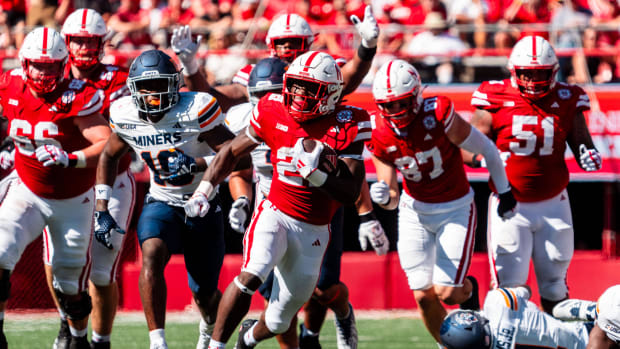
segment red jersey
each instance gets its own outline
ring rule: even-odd
[[[301,177],[292,161],[292,149],[299,138],[306,137],[320,140],[331,146],[338,154],[361,155],[347,153],[347,148],[352,144],[359,141],[364,142],[370,138],[371,127],[368,113],[362,109],[350,106],[337,106],[334,112],[309,122],[303,123],[297,123],[288,113],[282,102],[282,94],[269,94],[262,98],[252,112],[251,124],[258,135],[271,149],[270,158],[274,168],[274,175],[268,198],[279,210],[294,218],[311,224],[320,225],[328,224],[340,204],[321,189],[310,186],[308,182]]]
[[[126,82],[128,75],[128,69],[114,65],[104,64],[98,64],[98,66],[92,74],[95,78],[86,80],[90,85],[103,92],[104,96],[103,104],[100,112],[106,120],[109,120],[109,111],[111,103],[122,97],[130,95],[130,92]],[[131,161],[131,155],[127,154],[119,161],[118,168],[118,173],[123,173],[129,168]],[[69,63],[65,72],[65,79],[72,79],[71,69]]]
[[[22,77],[20,68],[1,75],[0,80],[0,104],[3,108],[3,114],[9,121],[9,136],[13,138],[17,150],[15,154],[15,167],[20,178],[32,192],[44,198],[61,199],[73,197],[85,192],[94,185],[96,168],[65,168],[57,166],[44,167],[34,154],[37,147],[46,144],[57,145],[69,153],[89,146],[91,143],[83,137],[81,132],[74,122],[74,118],[90,115],[99,111],[103,103],[103,99],[96,89],[81,80],[63,80],[54,91],[40,98],[34,98]]]
[[[451,100],[446,97],[438,96],[424,99],[420,110],[413,120],[399,136],[384,118],[377,114],[373,116],[373,128],[371,141],[367,143],[367,148],[378,158],[395,166],[402,173],[404,180],[403,187],[406,193],[417,200],[428,203],[439,203],[453,201],[466,195],[470,191],[470,186],[466,176],[460,149],[449,140],[446,134],[446,130],[450,125],[456,114]]]
[[[560,193],[568,185],[569,173],[564,158],[567,137],[571,132],[575,115],[590,108],[589,98],[584,90],[578,86],[559,83],[545,96],[537,101],[533,101],[522,96],[518,88],[512,85],[510,78],[500,81],[483,82],[473,94],[471,104],[475,107],[489,111],[492,115],[491,138],[495,140],[499,151],[512,153],[506,163],[506,173],[516,200],[524,202],[533,202],[548,199]]]

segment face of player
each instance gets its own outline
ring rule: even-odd
[[[526,93],[535,95],[547,92],[550,86],[553,69],[516,69],[516,73],[518,80],[520,89]]]
[[[291,63],[297,56],[303,53],[308,49],[304,47],[305,39],[301,38],[294,38],[286,38],[274,39],[274,46],[277,57],[287,62],[287,63]]]
[[[158,78],[160,79],[151,79],[139,81],[136,82],[136,87],[140,96],[139,100],[144,104],[147,110],[159,111],[160,107],[162,103],[168,104],[168,79]]]
[[[319,100],[315,98],[318,95],[320,86],[316,83],[309,81],[296,79],[287,80],[287,89],[291,95],[290,106],[293,111],[303,112],[313,110]]]
[[[38,93],[46,93],[52,91],[55,87],[63,73],[63,66],[62,62],[59,61],[55,62],[28,62],[27,75],[29,84],[34,91]]]
[[[71,59],[71,63],[82,69],[90,68],[98,62],[101,39],[97,37],[89,37],[71,36],[68,42],[68,47]]]

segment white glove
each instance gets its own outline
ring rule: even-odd
[[[232,229],[240,233],[244,233],[246,228],[245,225],[248,217],[250,213],[250,200],[246,196],[242,196],[234,201],[229,212],[229,222]]]
[[[390,199],[390,187],[385,181],[381,180],[381,181],[374,183],[370,186],[370,190],[369,190],[372,201],[376,203],[381,205],[385,205],[389,203]]]
[[[61,148],[55,145],[46,144],[38,147],[35,151],[38,161],[43,162],[43,166],[48,167],[54,165],[59,165],[65,167],[69,167],[69,154]]]
[[[389,250],[389,241],[379,221],[377,220],[370,220],[359,225],[359,232],[358,236],[361,248],[365,252],[367,248],[367,242],[370,241],[371,245],[375,250],[376,254],[380,256],[386,254]]]
[[[199,66],[196,57],[197,50],[202,39],[202,36],[198,35],[195,43],[192,39],[191,34],[191,28],[187,25],[174,29],[171,39],[171,47],[179,59],[180,62],[183,69],[183,74],[187,76],[195,74],[198,70]]]
[[[351,15],[350,19],[353,23],[360,36],[362,39],[362,45],[367,48],[374,48],[377,46],[377,42],[379,34],[379,27],[375,18],[372,12],[370,4],[365,7],[364,21],[360,21],[356,15]]]
[[[4,150],[0,152],[0,167],[4,170],[6,170],[12,167],[13,167],[14,163],[15,153],[15,149],[14,149],[10,151]]]
[[[299,138],[293,148],[293,162],[301,176],[308,181],[314,186],[319,187],[324,184],[327,179],[327,174],[324,172],[318,169],[318,166],[320,155],[324,148],[323,144],[319,142],[310,154],[303,149],[303,138]]]
[[[580,164],[583,169],[587,172],[600,170],[602,166],[602,159],[599,153],[596,149],[589,149],[583,144],[579,145],[580,157]]]
[[[190,217],[194,217],[198,216],[203,217],[208,213],[210,206],[207,195],[203,192],[196,190],[190,199],[185,203],[184,208],[186,215]]]

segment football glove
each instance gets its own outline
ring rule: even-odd
[[[194,158],[183,153],[179,151],[173,151],[172,154],[168,158],[168,168],[169,176],[159,176],[163,179],[167,179],[168,180],[177,178],[186,174],[193,174],[197,172],[197,166],[196,162]]]
[[[185,203],[184,208],[186,215],[190,217],[198,217],[196,216],[204,217],[208,213],[210,206],[207,195],[199,190],[196,190],[190,199]]]
[[[587,172],[600,170],[602,166],[602,159],[599,153],[596,149],[589,149],[583,144],[579,145],[580,157],[580,166]]]
[[[318,142],[314,149],[309,153],[304,150],[303,143],[303,138],[299,138],[293,148],[293,161],[300,175],[314,186],[319,187],[324,184],[327,179],[327,174],[324,172],[318,169],[319,159],[324,147],[322,143]]]
[[[55,145],[47,144],[38,147],[35,151],[38,161],[43,162],[43,166],[48,167],[54,165],[59,165],[64,167],[68,167],[70,160],[77,160],[77,156],[73,154],[69,154],[61,148]]]
[[[14,163],[15,153],[15,149],[11,149],[13,150],[4,150],[0,151],[0,167],[4,170],[6,170],[12,167],[13,167]]]
[[[111,240],[112,229],[113,230],[120,234],[125,234],[124,230],[120,228],[114,219],[107,210],[105,211],[95,211],[94,216],[94,231],[95,239],[109,249],[113,249],[113,246]]]
[[[515,216],[517,212],[517,202],[513,195],[511,190],[508,191],[499,195],[499,202],[497,210],[498,215],[504,220],[509,219]]]
[[[386,254],[389,250],[389,241],[386,236],[383,228],[378,220],[372,220],[362,223],[360,223],[359,227],[358,236],[361,248],[363,251],[367,251],[367,244],[370,240],[371,245],[374,249],[377,255],[381,256]]]
[[[367,5],[365,9],[364,18],[362,22],[356,15],[352,15],[350,18],[359,34],[362,39],[362,45],[367,48],[374,48],[377,46],[377,42],[379,34],[379,27],[375,18],[372,12],[371,6]]]
[[[229,212],[229,222],[232,229],[239,233],[244,233],[246,228],[246,224],[247,220],[250,215],[251,211],[250,206],[250,200],[246,196],[242,196],[234,201]]]
[[[372,201],[378,204],[383,205],[387,205],[390,200],[390,190],[389,186],[385,181],[381,180],[381,181],[374,183],[370,186],[370,190],[369,190]]]
[[[199,66],[196,58],[196,54],[203,36],[198,35],[195,43],[192,39],[191,34],[191,28],[187,25],[174,29],[171,39],[171,47],[179,59],[180,62],[183,69],[183,74],[189,76],[195,74],[198,70]]]

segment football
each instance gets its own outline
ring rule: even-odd
[[[323,171],[327,173],[332,173],[337,170],[337,165],[338,159],[337,154],[333,148],[327,144],[323,142],[323,150],[320,155],[319,163],[318,168]],[[305,151],[309,153],[313,151],[315,148],[321,141],[314,139],[308,138],[303,139],[303,147]]]

